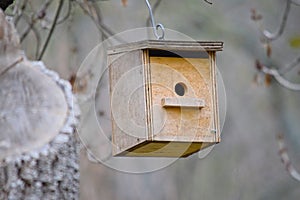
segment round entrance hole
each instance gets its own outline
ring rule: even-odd
[[[176,94],[180,96],[184,96],[184,95],[186,92],[186,85],[183,83],[177,83],[175,86],[175,90]]]

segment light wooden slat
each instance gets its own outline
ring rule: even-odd
[[[180,41],[150,40],[147,40],[143,41],[135,42],[127,44],[123,44],[109,48],[108,50],[108,54],[114,54],[131,51],[142,49],[154,49],[167,50],[174,51],[178,50],[187,51],[222,51],[223,47],[223,42],[217,41]]]
[[[162,98],[162,106],[167,108],[168,107],[177,107],[194,108],[203,108],[205,105],[205,101],[203,99],[193,98]]]

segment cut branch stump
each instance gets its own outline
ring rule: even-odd
[[[41,199],[79,199],[79,144],[78,139],[75,134],[79,118],[79,110],[72,93],[71,85],[67,81],[61,80],[56,73],[47,69],[41,61],[28,61],[20,47],[19,38],[14,27],[10,21],[6,19],[2,11],[0,9],[0,199],[26,199],[30,200]]]

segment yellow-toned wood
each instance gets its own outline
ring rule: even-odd
[[[113,147],[113,156],[180,157],[185,157],[211,145],[220,142],[220,130],[219,126],[215,55],[216,51],[222,50],[223,42],[204,42],[146,41],[126,45],[122,45],[109,49],[110,92],[111,98],[113,133],[112,137]]]
[[[145,97],[146,113],[147,121],[146,119],[147,132],[148,130],[147,139],[149,140],[153,140],[153,120],[151,108],[152,103],[151,92],[151,84],[150,69],[149,50],[145,49],[147,50],[143,50],[143,55],[142,59],[144,66],[144,71],[145,71],[144,75],[145,93]]]
[[[161,104],[161,99],[166,98],[192,98],[203,99],[205,102],[205,106],[200,109],[193,109],[182,107],[171,107],[167,108],[161,107],[161,109],[165,111],[154,110],[153,117],[156,120],[157,113],[164,113],[166,119],[163,124],[155,123],[160,125],[160,127],[154,127],[154,139],[157,140],[165,138],[178,141],[210,142],[214,142],[215,135],[211,132],[213,121],[212,93],[212,74],[209,59],[193,58],[155,57],[150,57],[151,91],[152,106]],[[184,96],[178,96],[175,91],[175,85],[178,83],[184,83],[186,90]]]
[[[186,157],[198,151],[211,145],[211,143],[205,143],[197,142],[193,143],[185,142],[171,142],[157,141],[154,141],[150,142],[145,142],[134,147],[115,156],[141,157]]]
[[[202,108],[205,106],[205,101],[201,99],[197,98],[179,97],[174,97],[172,98],[168,97],[164,97],[166,98],[162,98],[161,102],[162,106],[166,108],[169,107],[189,108],[193,108],[197,109]]]

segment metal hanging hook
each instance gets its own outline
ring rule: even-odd
[[[165,30],[164,26],[160,23],[156,24],[155,21],[152,10],[152,8],[148,0],[145,0],[148,8],[149,9],[149,13],[151,20],[152,25],[154,34],[158,40],[164,40]],[[159,28],[161,30],[161,34],[158,33]]]

